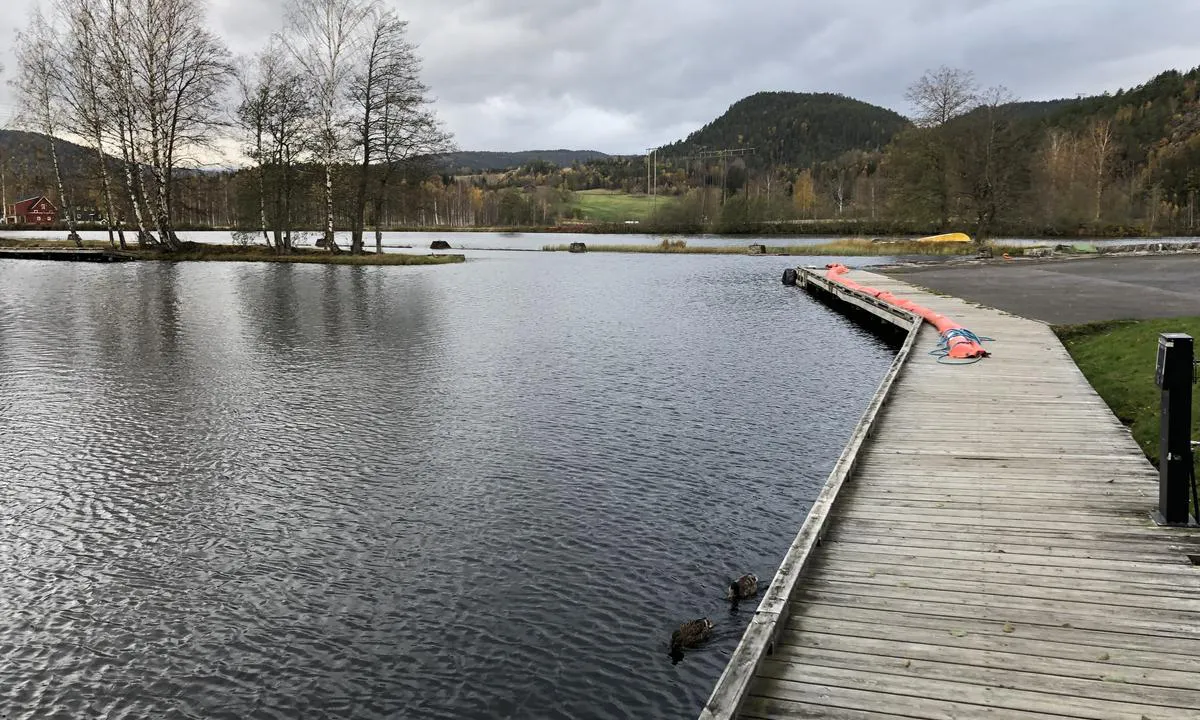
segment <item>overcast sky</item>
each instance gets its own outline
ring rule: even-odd
[[[684,137],[746,95],[762,90],[833,91],[908,113],[903,89],[926,69],[943,64],[971,69],[983,85],[1005,84],[1020,99],[1049,99],[1135,86],[1167,68],[1187,69],[1200,64],[1200,0],[385,0],[410,22],[409,32],[424,60],[424,78],[436,97],[438,113],[463,150],[499,150],[569,148],[631,154]],[[284,0],[210,0],[210,23],[235,52],[253,52],[282,21]],[[5,0],[8,18],[28,17],[22,10],[36,0]],[[13,28],[4,28],[6,77],[11,77]],[[7,87],[0,90],[0,112],[11,112],[11,96]]]

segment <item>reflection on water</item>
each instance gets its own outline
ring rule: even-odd
[[[722,598],[730,577],[749,571],[769,579],[890,358],[891,350],[778,280],[783,264],[749,257],[577,256],[517,253],[456,266],[384,268],[233,264],[82,264],[0,261],[0,614],[0,712],[10,718],[294,717],[693,717],[697,712],[754,610],[748,602],[732,615]],[[673,666],[666,650],[671,629],[704,614],[716,621],[713,641]]]

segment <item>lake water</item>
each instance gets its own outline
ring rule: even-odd
[[[758,601],[731,615],[721,596],[731,576],[753,571],[767,584],[893,354],[892,348],[779,280],[783,268],[805,258],[477,252],[463,265],[428,267],[336,267],[225,263],[103,265],[0,260],[0,647],[0,718],[692,718],[698,713]],[[718,623],[713,641],[674,666],[666,653],[669,633],[679,622],[706,615]]]

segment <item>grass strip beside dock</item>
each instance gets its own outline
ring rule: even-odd
[[[1127,320],[1054,327],[1055,331],[1084,375],[1121,421],[1130,427],[1135,439],[1151,462],[1158,463],[1161,390],[1154,384],[1158,337],[1160,333],[1181,332],[1200,338],[1200,316],[1146,320]],[[1192,408],[1193,428],[1200,417],[1198,404],[1194,402]]]

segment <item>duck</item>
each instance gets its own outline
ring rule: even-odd
[[[671,648],[672,654],[677,654],[684,648],[696,647],[710,638],[714,625],[709,618],[705,617],[685,622],[671,634]]]
[[[758,578],[753,574],[745,574],[730,583],[727,593],[726,599],[735,603],[743,599],[750,598],[757,594],[758,584]]]

